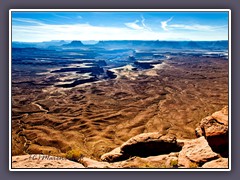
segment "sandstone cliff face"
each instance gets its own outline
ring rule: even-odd
[[[228,107],[226,106],[220,111],[218,111],[212,114],[212,115],[205,118],[200,122],[200,126],[196,129],[196,135],[199,136],[204,136],[208,142],[208,143],[213,150],[215,152],[219,153],[224,157],[228,157],[228,141],[229,137],[228,132]]]
[[[101,161],[97,161],[86,157],[81,158],[78,163],[67,160],[60,160],[53,157],[46,159],[38,159],[28,158],[32,155],[14,156],[12,160],[12,164],[13,168],[228,168],[228,153],[225,152],[228,148],[228,107],[224,107],[221,111],[218,111],[207,117],[201,120],[200,125],[196,130],[196,135],[199,136],[195,139],[177,139],[176,137],[163,134],[159,132],[145,133],[140,134],[131,138],[120,146],[107,153],[103,154],[101,157]],[[40,157],[44,155],[34,155]]]
[[[199,167],[203,164],[207,162],[218,158],[219,156],[217,153],[213,152],[211,148],[208,144],[208,143],[204,137],[200,137],[200,138],[185,142],[183,148],[180,152],[178,158],[178,166],[181,167],[191,168],[194,167]]]

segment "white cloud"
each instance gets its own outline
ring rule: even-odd
[[[162,21],[161,24],[162,29],[165,31],[180,29],[186,30],[201,31],[215,31],[225,27],[228,27],[226,26],[212,26],[208,25],[194,24],[189,25],[183,24],[168,24],[171,20],[172,22],[173,17],[170,18],[165,21]]]
[[[43,25],[45,24],[38,21],[26,18],[12,18],[13,21],[16,21],[26,23],[35,24],[39,25]]]
[[[146,29],[150,31],[152,31],[150,27],[146,26],[145,22],[145,18],[142,16],[141,15],[142,21],[141,19],[142,26]]]
[[[54,16],[58,17],[62,19],[62,18],[66,19],[70,19],[68,20],[73,19],[71,17],[67,16],[60,15],[58,14],[54,14]]]
[[[152,31],[150,27],[148,27],[145,23],[145,19],[142,15],[141,17],[141,23],[139,20],[133,21],[135,22],[125,23],[125,24],[127,27],[135,30],[143,30]]]
[[[136,21],[128,23],[125,23],[126,26],[130,28],[136,30],[138,30],[145,29],[137,24],[138,22],[139,24],[139,20],[136,20]]]
[[[205,25],[195,24],[191,25],[177,24],[173,24],[168,26],[170,30],[171,29],[182,29],[187,30],[202,31],[213,31],[218,30],[224,27],[227,27],[225,26],[213,26]]]
[[[217,31],[212,32],[206,31],[173,31],[175,30],[162,32],[160,31],[150,31],[146,25],[145,26],[144,18],[142,18],[142,21],[136,21],[128,26],[124,27],[113,27],[97,26],[86,23],[70,24],[45,24],[34,20],[28,19],[18,19],[18,21],[22,21],[31,23],[28,26],[24,25],[18,25],[13,22],[12,31],[12,40],[14,41],[33,42],[37,42],[53,40],[179,40],[179,38],[187,38],[191,40],[218,40],[227,39],[227,32]],[[183,26],[176,23],[171,29],[178,28],[193,28],[191,27]]]
[[[172,17],[168,19],[169,20],[163,21],[161,22],[161,26],[163,30],[168,31],[167,25],[168,27],[168,22],[169,22],[174,18]]]

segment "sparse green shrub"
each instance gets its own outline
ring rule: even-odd
[[[78,162],[83,156],[83,155],[80,149],[73,149],[71,150],[66,152],[66,158],[70,160]]]
[[[164,164],[162,164],[160,168],[166,168],[168,167]]]
[[[198,164],[194,162],[190,162],[189,167],[192,168],[198,168]]]
[[[178,160],[176,159],[172,159],[170,162],[170,166],[175,168],[178,167]]]
[[[140,168],[155,168],[154,165],[151,164],[147,162],[145,162],[138,164],[137,167]]]
[[[137,166],[140,168],[167,168],[165,164],[161,162],[147,162],[143,163]]]

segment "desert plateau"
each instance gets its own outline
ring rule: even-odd
[[[84,167],[93,168],[217,168],[228,168],[228,74],[229,65],[226,50],[228,45],[226,41],[204,42],[126,41],[102,41],[94,45],[85,45],[80,41],[67,42],[63,41],[58,41],[46,48],[40,43],[31,48],[26,44],[14,43],[12,51],[12,146],[12,167],[17,168],[21,167],[30,168]],[[61,157],[80,163],[79,165],[67,163],[61,166],[57,165],[57,161],[51,165],[32,164],[31,155]]]

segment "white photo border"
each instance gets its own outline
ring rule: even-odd
[[[9,12],[9,171],[231,171],[231,10],[229,9],[10,9]],[[12,74],[12,12],[228,12],[228,63],[229,67],[228,76],[228,105],[229,137],[229,149],[228,168],[195,168],[197,169],[189,168],[180,168],[176,169],[158,168],[151,169],[149,168],[129,169],[119,168],[105,168],[101,169],[95,168],[12,168],[12,137],[11,135],[12,129]]]

